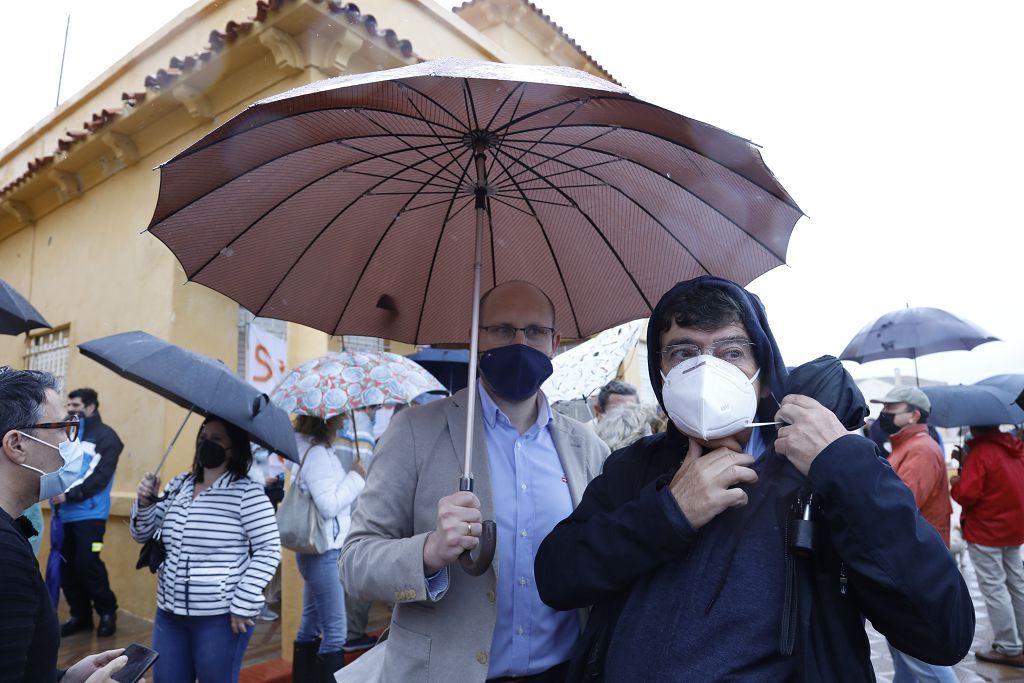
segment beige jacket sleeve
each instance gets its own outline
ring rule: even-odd
[[[419,466],[416,440],[406,410],[394,417],[375,449],[365,486],[360,495],[339,563],[340,577],[347,592],[364,600],[402,603],[428,599],[423,563],[423,547],[429,529],[416,534],[414,508],[419,481]]]

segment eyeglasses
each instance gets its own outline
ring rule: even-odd
[[[680,344],[668,346],[660,351],[663,364],[670,369],[685,361],[701,355],[713,355],[717,358],[739,367],[750,367],[755,361],[755,353],[756,345],[746,338],[720,340],[705,347],[690,343]]]
[[[527,341],[535,343],[541,343],[550,340],[555,330],[551,327],[547,327],[532,325],[526,327],[520,328],[509,325],[492,325],[479,327],[496,340],[505,343],[513,341],[516,336],[517,332],[522,331]]]
[[[15,428],[20,430],[29,429],[63,429],[69,441],[76,441],[80,428],[80,418],[74,417],[60,422],[39,423]]]

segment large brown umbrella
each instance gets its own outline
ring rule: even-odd
[[[757,150],[746,140],[640,100],[614,84],[569,68],[519,66],[446,58],[393,70],[328,79],[256,103],[161,167],[160,195],[149,230],[174,251],[189,278],[226,294],[257,315],[297,322],[335,334],[369,335],[416,343],[462,342],[470,331],[470,405],[475,405],[478,292],[509,280],[529,280],[552,297],[562,334],[579,338],[648,314],[659,297],[677,281],[709,273],[746,283],[784,261],[788,240],[801,211],[763,163]],[[472,443],[472,418],[466,443]]]

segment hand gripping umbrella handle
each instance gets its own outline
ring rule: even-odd
[[[491,520],[483,521],[477,549],[477,555],[475,560],[470,552],[464,552],[459,558],[459,562],[465,572],[471,576],[479,576],[486,572],[491,565],[496,548],[496,523]],[[473,479],[464,476],[460,481],[460,491],[473,491]]]

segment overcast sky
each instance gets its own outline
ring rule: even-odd
[[[1021,293],[1024,235],[1021,216],[1024,103],[1021,96],[1023,2],[1008,0],[974,3],[910,0],[848,4],[814,2],[688,1],[534,0],[632,93],[689,116],[724,128],[760,144],[765,161],[807,214],[793,231],[787,264],[761,277],[750,287],[764,299],[771,323],[788,363],[799,363],[825,353],[838,354],[861,327],[884,313],[907,305],[939,307],[969,319],[1006,341],[986,344],[972,351],[937,354],[919,359],[921,376],[949,382],[968,382],[1001,372],[1024,372],[1024,310]],[[0,23],[0,63],[22,67],[5,69],[1,81],[8,105],[0,110],[0,147],[5,147],[53,109],[67,12],[72,14],[61,99],[67,99],[190,4],[185,1],[94,0],[87,2],[52,1],[9,4]],[[895,367],[911,375],[912,362],[896,360],[849,366],[855,376],[891,375]],[[379,11],[381,25],[403,30]]]

